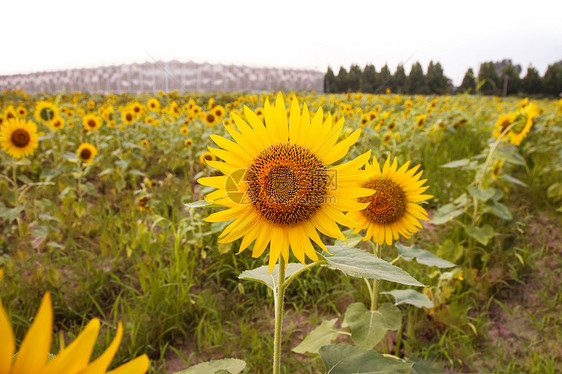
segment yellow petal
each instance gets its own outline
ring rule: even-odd
[[[15,340],[13,331],[10,322],[0,299],[0,335],[1,339],[0,350],[0,373],[5,374],[9,373],[15,350]]]
[[[133,360],[107,373],[108,374],[142,374],[146,373],[149,367],[149,358],[145,355],[141,355]]]
[[[100,326],[100,321],[97,319],[92,319],[74,341],[47,363],[46,367],[40,374],[76,373],[86,368],[89,362],[98,334]]]
[[[44,367],[48,359],[51,342],[52,327],[53,321],[53,316],[50,293],[47,292],[44,296],[37,314],[26,335],[16,356],[11,374],[25,374],[40,373]]]
[[[101,374],[105,373],[110,364],[113,359],[120,344],[122,338],[123,332],[123,327],[121,322],[119,321],[116,335],[112,342],[106,350],[84,370],[81,374]]]

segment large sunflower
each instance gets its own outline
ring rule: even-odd
[[[305,256],[315,261],[319,259],[310,240],[326,250],[316,230],[328,236],[345,239],[337,224],[352,226],[356,223],[346,217],[342,211],[362,210],[369,204],[358,202],[359,198],[369,196],[374,191],[362,187],[361,183],[374,174],[368,170],[360,170],[368,160],[370,151],[349,162],[335,166],[328,167],[346,155],[350,147],[358,140],[360,129],[338,143],[343,126],[343,119],[333,126],[330,114],[323,122],[323,112],[320,107],[311,121],[307,106],[303,104],[302,113],[296,98],[292,102],[288,120],[283,96],[279,94],[274,106],[266,101],[264,107],[265,125],[251,109],[243,107],[248,123],[239,116],[231,113],[239,131],[230,126],[225,128],[235,141],[216,135],[210,136],[222,149],[209,147],[210,152],[225,161],[207,161],[209,165],[223,172],[224,176],[199,178],[199,183],[219,189],[204,197],[207,201],[222,205],[229,209],[210,215],[206,220],[210,222],[232,221],[219,236],[219,242],[224,243],[243,238],[238,253],[243,252],[254,240],[253,257],[260,257],[269,245],[269,267],[270,273],[281,255],[286,263],[289,259],[289,248],[301,263],[305,263]]]
[[[53,374],[57,373],[74,374],[101,374],[106,372],[118,348],[122,338],[123,332],[122,323],[118,324],[116,335],[113,341],[103,353],[93,361],[89,362],[100,327],[100,320],[92,319],[74,341],[49,360],[49,352],[52,336],[53,315],[50,294],[46,293],[36,316],[25,336],[16,355],[14,355],[16,344],[12,327],[0,300],[0,336],[2,336],[2,344],[0,344],[0,374],[21,374],[34,373]],[[107,373],[116,374],[144,374],[149,368],[149,359],[145,354]]]
[[[355,227],[355,231],[366,230],[365,240],[372,238],[379,244],[386,242],[389,246],[402,235],[407,238],[422,227],[418,220],[428,220],[427,213],[418,203],[434,196],[422,194],[429,186],[423,186],[427,179],[419,180],[422,172],[416,173],[420,165],[408,170],[409,161],[398,169],[397,159],[391,163],[388,157],[382,169],[375,158],[373,162],[373,166],[367,165],[366,169],[374,171],[374,177],[363,183],[363,187],[374,189],[375,193],[371,196],[360,198],[359,201],[369,204],[365,210],[349,212],[347,216],[358,223]]]
[[[38,144],[38,140],[37,127],[35,123],[31,121],[27,121],[17,118],[12,118],[4,123],[4,124],[0,129],[0,148],[10,155],[12,157],[17,159],[32,155]]]

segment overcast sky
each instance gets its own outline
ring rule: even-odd
[[[430,60],[440,61],[447,75],[458,86],[469,66],[477,73],[480,62],[510,58],[523,67],[523,76],[530,63],[543,74],[549,64],[562,60],[562,0],[509,1],[480,0],[460,1],[359,1],[351,0],[329,1],[233,1],[126,1],[114,0],[78,1],[40,1],[10,0],[2,2],[2,40],[0,50],[0,75],[146,61],[159,60],[201,61],[257,65],[307,67],[325,71],[329,65],[337,72],[340,66],[373,63],[378,71],[387,62],[392,72],[402,62],[408,74],[412,62],[420,61],[425,70]]]

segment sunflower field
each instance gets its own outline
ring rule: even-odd
[[[287,373],[336,373],[375,372],[374,368],[398,373],[485,372],[557,373],[562,366],[562,100],[473,96],[413,96],[393,94],[320,94],[312,92],[259,93],[243,92],[130,94],[112,95],[73,93],[29,95],[20,91],[5,91],[0,99],[0,373],[145,373],[272,373]]]

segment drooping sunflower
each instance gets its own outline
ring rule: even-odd
[[[98,129],[102,127],[103,122],[102,118],[94,114],[90,113],[83,116],[82,121],[85,130],[89,132],[89,131],[93,131]]]
[[[0,148],[10,155],[12,157],[16,159],[29,156],[33,154],[38,145],[38,140],[37,127],[35,123],[31,121],[27,121],[17,118],[13,118],[6,121],[0,129]]]
[[[239,131],[232,127],[225,128],[235,141],[216,135],[210,136],[222,149],[209,147],[210,151],[225,162],[209,160],[208,164],[222,172],[224,176],[199,178],[199,183],[218,189],[204,197],[207,201],[226,206],[226,210],[211,215],[205,220],[212,222],[232,220],[219,237],[219,242],[224,243],[243,238],[238,254],[255,242],[252,257],[260,257],[269,245],[269,269],[270,273],[282,255],[282,261],[289,262],[290,249],[301,263],[305,263],[305,256],[315,261],[318,259],[311,240],[323,249],[327,249],[316,231],[335,238],[345,239],[337,223],[352,226],[356,223],[345,216],[342,211],[362,210],[369,204],[358,202],[359,198],[368,196],[374,192],[361,186],[362,181],[375,174],[367,170],[360,170],[368,160],[370,151],[349,162],[335,166],[329,166],[346,155],[350,147],[358,140],[361,130],[357,131],[338,143],[343,127],[343,119],[333,126],[331,115],[323,121],[323,112],[320,107],[311,121],[306,103],[300,110],[297,99],[292,100],[289,119],[281,92],[273,106],[266,101],[264,107],[265,124],[249,107],[243,107],[248,123],[238,115],[230,113]]]
[[[89,362],[100,328],[100,321],[96,318],[92,319],[74,341],[59,352],[50,360],[49,353],[52,338],[53,314],[50,294],[46,293],[42,301],[36,316],[25,336],[15,356],[16,343],[14,333],[7,315],[0,300],[0,334],[3,338],[0,348],[0,373],[12,374],[29,373],[68,373],[97,374],[105,373],[114,357],[122,339],[123,331],[122,323],[118,323],[116,335],[112,342],[103,353],[94,360]],[[146,355],[142,355],[106,373],[115,374],[143,374],[148,370],[149,360]]]
[[[372,166],[367,164],[366,169],[375,171],[374,177],[363,183],[363,187],[374,189],[375,193],[370,196],[360,198],[358,201],[369,204],[364,210],[349,212],[347,216],[357,222],[355,232],[365,229],[366,233],[364,240],[372,238],[376,243],[381,244],[385,242],[389,245],[401,235],[407,238],[422,227],[418,220],[428,220],[427,212],[418,203],[434,196],[422,194],[429,186],[423,186],[427,179],[419,180],[423,171],[416,173],[420,166],[418,165],[408,170],[410,160],[399,168],[396,158],[391,164],[389,156],[382,169],[375,157]]]
[[[57,116],[59,111],[56,105],[48,101],[39,101],[36,106],[34,114],[35,118],[37,122],[43,122],[47,123]]]
[[[79,147],[77,153],[77,157],[84,162],[91,163],[93,159],[97,154],[97,150],[95,146],[89,143],[82,143]]]

